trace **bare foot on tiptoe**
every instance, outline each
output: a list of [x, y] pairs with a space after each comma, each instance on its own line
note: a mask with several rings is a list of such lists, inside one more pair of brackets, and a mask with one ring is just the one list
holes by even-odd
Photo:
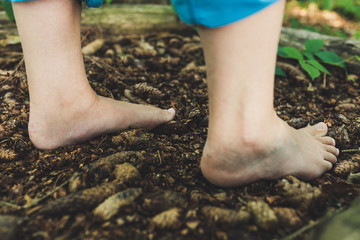
[[[310, 126], [297, 130], [294, 129], [281, 120], [269, 131], [264, 131], [265, 134], [255, 140], [247, 141], [240, 138], [233, 141], [218, 141], [225, 138], [208, 136], [207, 142], [205, 146], [201, 162], [201, 169], [205, 177], [214, 184], [227, 187], [242, 185], [262, 179], [274, 179], [289, 175], [293, 175], [302, 179], [307, 180], [315, 178], [332, 168], [332, 164], [336, 163], [339, 151], [335, 146], [335, 141], [332, 137], [325, 136], [328, 130], [325, 123], [319, 123], [314, 126]], [[267, 124], [265, 128], [270, 128]]]
[[164, 110], [150, 106], [140, 105], [123, 102], [95, 95], [87, 98], [79, 94], [78, 99], [69, 99], [66, 104], [55, 103], [55, 104], [48, 103], [44, 105], [31, 104], [30, 108], [29, 131], [29, 135], [32, 142], [38, 149], [54, 149], [61, 146], [77, 143], [88, 139], [101, 133], [112, 132], [129, 128], [130, 127], [138, 127], [150, 129], [169, 121], [174, 117], [175, 113], [174, 109]]

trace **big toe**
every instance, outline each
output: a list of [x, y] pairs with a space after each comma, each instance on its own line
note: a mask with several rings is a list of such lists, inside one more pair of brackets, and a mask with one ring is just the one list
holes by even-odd
[[305, 131], [314, 136], [320, 137], [325, 136], [328, 130], [327, 126], [324, 122], [320, 122], [312, 126], [308, 126], [302, 129]]
[[138, 121], [140, 122], [134, 126], [139, 127], [143, 127], [149, 129], [151, 129], [157, 126], [165, 123], [173, 119], [175, 115], [175, 110], [172, 108], [165, 110], [152, 107], [150, 107], [149, 106], [147, 114], [149, 114], [141, 120]]

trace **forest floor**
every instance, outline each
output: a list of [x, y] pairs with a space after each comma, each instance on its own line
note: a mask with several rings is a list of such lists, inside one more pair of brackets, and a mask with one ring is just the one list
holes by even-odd
[[[328, 66], [331, 76], [322, 76], [312, 82], [305, 79], [300, 80], [292, 71], [285, 77], [276, 77], [275, 92], [275, 108], [280, 117], [296, 128], [323, 121], [327, 124], [341, 151], [338, 162], [331, 171], [308, 183], [289, 176], [273, 181], [261, 181], [235, 188], [221, 188], [208, 183], [203, 177], [199, 168], [199, 163], [206, 137], [208, 120], [208, 106], [206, 74], [199, 37], [192, 28], [183, 27], [146, 32], [114, 33], [113, 27], [90, 24], [84, 21], [82, 42], [85, 47], [96, 39], [100, 49], [85, 56], [86, 71], [91, 85], [99, 95], [136, 103], [149, 104], [164, 108], [174, 107], [178, 111], [174, 120], [153, 130], [133, 129], [99, 136], [83, 143], [48, 151], [37, 150], [30, 142], [27, 131], [29, 104], [28, 92], [21, 47], [16, 37], [2, 36], [2, 40], [7, 39], [7, 44], [0, 44], [0, 232], [3, 239], [172, 239], [282, 239], [305, 239], [310, 231], [324, 216], [331, 215], [354, 200], [360, 193], [360, 179], [356, 172], [360, 171], [360, 89], [358, 81], [349, 81], [342, 69]], [[0, 28], [7, 34], [14, 32], [15, 25], [1, 22]], [[281, 59], [281, 61], [299, 67], [292, 61]], [[110, 200], [103, 202], [115, 194]]]

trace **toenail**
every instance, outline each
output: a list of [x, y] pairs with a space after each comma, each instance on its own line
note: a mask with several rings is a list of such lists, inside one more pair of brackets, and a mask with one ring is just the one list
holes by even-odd
[[316, 123], [315, 127], [320, 130], [324, 129], [325, 127], [325, 123], [321, 122], [317, 124]]
[[339, 149], [335, 149], [337, 150], [337, 154], [338, 156], [340, 152]]
[[333, 144], [335, 147], [336, 143], [335, 139], [332, 139]]
[[175, 109], [173, 108], [169, 108], [171, 109], [167, 109], [168, 112], [172, 114], [176, 113], [175, 112]]

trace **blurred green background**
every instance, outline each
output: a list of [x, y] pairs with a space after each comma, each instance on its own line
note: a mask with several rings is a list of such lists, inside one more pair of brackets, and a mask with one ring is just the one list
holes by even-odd
[[[360, 0], [287, 0], [287, 9], [284, 20], [284, 26], [293, 28], [304, 29], [329, 35], [360, 40]], [[104, 5], [118, 4], [120, 3], [143, 4], [171, 4], [171, 0], [104, 0]], [[13, 21], [13, 15], [11, 11], [11, 5], [8, 1], [0, 0], [0, 10], [5, 9], [9, 19]], [[311, 21], [311, 13], [313, 17], [318, 18], [317, 23], [313, 18]], [[303, 11], [309, 11], [310, 13], [305, 16], [304, 15]], [[323, 15], [323, 20], [317, 16]], [[300, 14], [294, 13], [294, 9]], [[327, 18], [333, 18], [328, 21]], [[306, 18], [310, 18], [310, 20], [306, 20]], [[336, 13], [336, 15], [332, 14], [330, 13]]]

